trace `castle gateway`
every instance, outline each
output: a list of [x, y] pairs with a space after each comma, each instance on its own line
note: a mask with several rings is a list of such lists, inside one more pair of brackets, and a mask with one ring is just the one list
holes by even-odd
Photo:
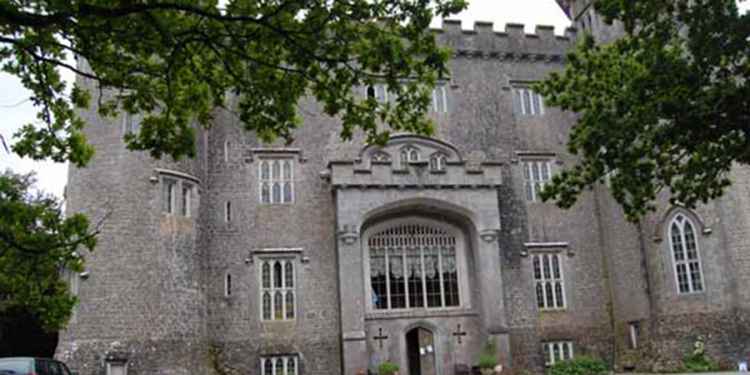
[[[540, 372], [548, 365], [581, 355], [599, 356], [621, 369], [659, 370], [675, 368], [696, 342], [704, 343], [708, 354], [728, 366], [750, 355], [750, 250], [750, 195], [745, 193], [750, 174], [745, 168], [732, 171], [735, 185], [723, 198], [694, 210], [668, 205], [668, 195], [661, 196], [658, 210], [636, 226], [626, 222], [605, 183], [583, 194], [577, 205], [566, 211], [539, 200], [538, 193], [554, 174], [575, 162], [564, 146], [577, 115], [548, 107], [529, 85], [564, 67], [564, 57], [576, 40], [572, 30], [559, 37], [549, 27], [538, 27], [534, 35], [525, 35], [522, 25], [507, 25], [504, 32], [494, 32], [491, 24], [477, 23], [472, 30], [462, 30], [459, 23], [446, 21], [436, 38], [454, 51], [449, 76], [435, 87], [430, 115], [436, 126], [432, 138], [397, 133], [383, 146], [365, 146], [363, 136], [346, 143], [338, 139], [339, 120], [325, 116], [316, 101], [300, 102], [304, 122], [291, 145], [267, 145], [241, 129], [234, 116], [217, 110], [213, 127], [197, 136], [197, 159], [183, 161], [156, 160], [125, 149], [123, 134], [138, 131], [138, 119], [127, 116], [104, 121], [93, 110], [83, 116], [102, 125], [85, 129], [97, 152], [87, 169], [71, 168], [67, 197], [68, 210], [88, 213], [93, 220], [106, 216], [97, 251], [86, 258], [88, 279], [71, 278], [80, 301], [68, 329], [62, 333], [56, 355], [82, 374], [151, 374], [358, 375], [389, 361], [409, 375], [458, 375], [477, 365], [479, 355], [489, 347], [503, 366]], [[575, 24], [604, 41], [617, 35], [582, 0], [569, 5]], [[357, 89], [387, 102], [389, 93], [379, 86]]]

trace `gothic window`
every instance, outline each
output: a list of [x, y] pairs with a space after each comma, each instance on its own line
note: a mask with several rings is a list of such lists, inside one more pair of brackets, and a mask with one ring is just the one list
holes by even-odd
[[262, 320], [268, 321], [273, 320], [293, 320], [295, 317], [295, 301], [296, 295], [295, 286], [294, 259], [263, 259], [260, 266], [261, 270], [261, 314]]
[[561, 309], [565, 308], [563, 273], [560, 254], [556, 253], [540, 253], [532, 255], [532, 261], [534, 280], [534, 285], [538, 308], [542, 310]]
[[420, 224], [406, 224], [387, 229], [370, 236], [367, 242], [370, 261], [370, 280], [371, 298], [373, 309], [382, 310], [424, 308], [443, 308], [460, 306], [460, 299], [458, 275], [458, 268], [456, 262], [456, 237], [444, 229]]
[[259, 199], [262, 204], [284, 204], [293, 203], [294, 199], [294, 183], [293, 160], [289, 158], [283, 159], [265, 159], [260, 162], [259, 167], [259, 180], [260, 184], [259, 189], [260, 196]]
[[182, 182], [181, 206], [182, 212], [181, 211], [182, 216], [187, 217], [191, 217], [191, 205], [192, 185]]
[[177, 181], [173, 179], [167, 178], [162, 178], [162, 212], [169, 214], [175, 214], [175, 193], [177, 185]]
[[261, 357], [260, 364], [261, 371], [260, 372], [261, 375], [299, 375], [299, 368], [298, 364], [299, 360], [296, 355], [286, 355], [282, 356], [271, 356]]
[[430, 159], [430, 167], [432, 171], [440, 172], [445, 171], [445, 169], [447, 157], [446, 155], [440, 152], [433, 154]]
[[527, 201], [532, 202], [540, 201], [539, 194], [544, 187], [551, 180], [551, 173], [550, 162], [547, 160], [528, 160], [523, 163], [523, 168], [524, 174], [526, 195]]
[[678, 291], [681, 294], [701, 292], [704, 290], [702, 270], [700, 262], [699, 251], [695, 231], [695, 227], [690, 220], [684, 214], [677, 214], [670, 223], [669, 234], [672, 255]]
[[569, 360], [573, 358], [573, 343], [570, 341], [556, 341], [554, 342], [544, 342], [543, 345], [545, 364], [547, 366], [551, 366], [561, 361]]
[[419, 151], [416, 147], [412, 146], [407, 146], [401, 149], [400, 158], [401, 169], [407, 169], [409, 162], [416, 162], [420, 160], [420, 155]]
[[432, 108], [434, 112], [439, 113], [448, 113], [447, 104], [447, 95], [445, 85], [439, 85], [433, 89], [432, 94], [433, 104]]
[[528, 87], [516, 87], [513, 91], [513, 105], [515, 113], [522, 116], [543, 116], [545, 111], [543, 99], [540, 94], [536, 93]]

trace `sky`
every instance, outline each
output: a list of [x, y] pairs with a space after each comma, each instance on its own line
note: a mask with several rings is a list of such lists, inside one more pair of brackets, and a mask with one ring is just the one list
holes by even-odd
[[[526, 33], [533, 33], [536, 25], [554, 25], [556, 34], [562, 34], [570, 22], [554, 0], [470, 0], [469, 8], [462, 13], [450, 18], [462, 20], [463, 29], [472, 29], [474, 21], [489, 21], [494, 23], [494, 30], [503, 31], [505, 23], [521, 23], [526, 25]], [[12, 143], [12, 135], [24, 124], [35, 121], [36, 110], [28, 100], [28, 93], [17, 79], [5, 73], [0, 73], [0, 133], [6, 141]], [[34, 161], [20, 158], [11, 152], [9, 154], [0, 146], [0, 171], [10, 169], [17, 173], [35, 172], [37, 176], [37, 188], [61, 197], [67, 180], [67, 165], [58, 163]], [[750, 9], [750, 1], [746, 1], [740, 6], [746, 10]], [[433, 27], [440, 27], [441, 21], [437, 20], [433, 23]], [[68, 74], [67, 77], [72, 81], [72, 75]]]

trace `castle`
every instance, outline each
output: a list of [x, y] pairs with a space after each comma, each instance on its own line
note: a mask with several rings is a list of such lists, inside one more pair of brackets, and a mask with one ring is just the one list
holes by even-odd
[[[94, 108], [82, 115], [91, 123], [86, 133], [98, 152], [87, 169], [71, 168], [67, 196], [68, 211], [88, 213], [94, 220], [107, 215], [96, 252], [87, 256], [87, 277], [72, 276], [71, 284], [80, 301], [68, 329], [62, 332], [56, 355], [82, 375], [153, 374], [355, 375], [373, 371], [386, 360], [399, 365], [401, 375], [464, 375], [488, 348], [505, 367], [541, 372], [545, 365], [582, 355], [598, 356], [621, 370], [674, 370], [697, 343], [726, 367], [750, 356], [750, 170], [733, 170], [734, 185], [724, 197], [694, 210], [669, 205], [665, 192], [656, 210], [636, 225], [627, 222], [605, 183], [588, 192], [568, 211], [540, 201], [537, 194], [553, 174], [576, 162], [564, 146], [577, 115], [547, 107], [528, 85], [563, 67], [565, 55], [575, 43], [575, 29], [557, 37], [550, 27], [537, 27], [535, 35], [526, 35], [521, 25], [508, 24], [503, 32], [495, 32], [491, 23], [476, 23], [473, 30], [462, 30], [459, 22], [446, 21], [435, 37], [454, 50], [449, 77], [435, 88], [430, 115], [436, 124], [433, 138], [398, 133], [383, 147], [365, 145], [361, 136], [348, 143], [339, 139], [337, 119], [325, 116], [314, 100], [300, 102], [304, 122], [291, 145], [267, 145], [241, 129], [236, 118], [217, 110], [213, 127], [198, 134], [196, 159], [181, 161], [159, 160], [125, 149], [123, 134], [137, 130], [138, 118], [99, 119]], [[585, 0], [563, 3], [577, 28], [590, 32], [603, 42], [619, 36], [618, 26], [606, 26]], [[381, 86], [359, 89], [386, 102], [389, 93]]]

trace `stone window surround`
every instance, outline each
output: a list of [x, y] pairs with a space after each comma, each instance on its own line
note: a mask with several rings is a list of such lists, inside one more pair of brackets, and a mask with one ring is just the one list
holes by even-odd
[[568, 242], [558, 241], [560, 242], [528, 242], [524, 243], [524, 248], [519, 255], [529, 258], [527, 269], [530, 270], [533, 283], [531, 287], [536, 302], [536, 281], [533, 276], [533, 255], [546, 254], [555, 254], [559, 256], [563, 295], [563, 308], [548, 308], [540, 309], [541, 312], [554, 312], [567, 311], [570, 307], [570, 301], [569, 294], [570, 286], [565, 278], [567, 263], [564, 259], [563, 252], [569, 258], [575, 257], [575, 251], [570, 247]]
[[[463, 310], [471, 308], [471, 291], [469, 285], [467, 252], [469, 252], [465, 235], [462, 230], [448, 223], [430, 219], [420, 216], [408, 216], [381, 222], [369, 227], [363, 233], [362, 240], [362, 256], [364, 275], [365, 295], [365, 313], [372, 317], [401, 312], [408, 313], [417, 311], [428, 312]], [[430, 226], [436, 226], [449, 232], [456, 237], [456, 265], [458, 272], [459, 296], [459, 305], [448, 307], [429, 307], [394, 309], [375, 309], [373, 305], [370, 269], [370, 256], [367, 247], [367, 239], [374, 234], [391, 227], [415, 223]]]
[[[295, 204], [295, 158], [290, 156], [276, 155], [271, 156], [262, 156], [258, 158], [258, 198], [261, 205]], [[274, 166], [279, 162], [279, 175], [274, 178]], [[264, 197], [264, 184], [268, 184], [268, 202]], [[279, 196], [277, 200], [275, 197], [274, 186], [279, 186]], [[263, 166], [268, 165], [267, 178], [264, 178]], [[287, 164], [289, 167], [289, 173], [287, 177]], [[289, 196], [287, 196], [287, 185], [289, 188]]]
[[[565, 310], [567, 307], [564, 266], [560, 248], [556, 250], [547, 249], [542, 251], [536, 250], [531, 253], [532, 270], [534, 282], [534, 295], [537, 301], [537, 306], [540, 311], [558, 311]], [[542, 289], [542, 296], [541, 307], [537, 289], [541, 283]], [[549, 278], [545, 274], [545, 260], [547, 260], [550, 273]], [[556, 277], [554, 266], [554, 259], [558, 262], [558, 269], [559, 277]], [[536, 266], [535, 261], [538, 261], [540, 277], [536, 278]], [[560, 286], [562, 296], [557, 296], [557, 286]], [[552, 287], [548, 291], [546, 287], [551, 284]], [[550, 307], [550, 297], [553, 301]], [[558, 300], [561, 297], [562, 301]]]
[[[299, 293], [300, 279], [303, 279], [301, 265], [309, 262], [309, 257], [305, 256], [305, 250], [302, 248], [261, 248], [251, 250], [245, 260], [246, 265], [255, 265], [255, 272], [257, 276], [258, 306], [258, 319], [264, 324], [274, 324], [295, 322], [299, 316], [301, 307]], [[265, 260], [288, 260], [293, 263], [294, 307], [294, 318], [291, 319], [273, 320], [263, 320], [263, 303], [262, 299], [263, 293], [262, 266]]]
[[[431, 93], [431, 105], [429, 109], [431, 113], [448, 113], [448, 97], [447, 90], [448, 82], [444, 80], [437, 82]], [[374, 85], [364, 86], [363, 94], [365, 98], [372, 96], [380, 103], [388, 103], [396, 101], [396, 96], [387, 89], [387, 84], [383, 83], [375, 83]]]
[[[554, 341], [546, 341], [542, 343], [543, 352], [547, 358], [544, 358], [545, 366], [552, 366], [559, 360], [566, 360], [574, 358], [574, 353], [573, 342], [570, 340], [558, 340]], [[554, 349], [557, 348], [561, 359], [556, 358]], [[568, 349], [567, 350], [568, 357], [566, 359], [564, 353], [564, 349]]]
[[[167, 212], [162, 201], [160, 210], [163, 215], [174, 216], [178, 216], [178, 213], [182, 213], [182, 207], [177, 207], [178, 202], [182, 202], [181, 195], [183, 190], [181, 186], [186, 185], [190, 186], [190, 200], [188, 213], [192, 213], [198, 205], [194, 204], [198, 194], [192, 194], [197, 191], [201, 180], [189, 174], [173, 170], [158, 168], [154, 168], [155, 176], [150, 177], [150, 181], [154, 184], [159, 184], [159, 200], [164, 199], [164, 189], [163, 185], [166, 180], [170, 180], [175, 182], [171, 195], [171, 210]], [[188, 218], [195, 215], [185, 216]]]
[[[261, 356], [259, 361], [260, 367], [260, 375], [300, 375], [300, 356], [294, 352], [289, 354], [283, 354], [265, 355]], [[281, 374], [278, 373], [275, 365], [278, 360], [283, 360], [283, 369]], [[267, 373], [266, 365], [267, 361], [271, 361], [272, 365], [271, 369], [271, 373]], [[289, 368], [288, 367], [290, 360], [293, 360], [294, 364], [293, 372], [289, 372]]]
[[[545, 115], [546, 111], [546, 107], [543, 99], [540, 94], [536, 93], [529, 87], [536, 81], [516, 81], [510, 81], [512, 100], [513, 113], [522, 117], [541, 117]], [[524, 100], [528, 98], [528, 103]]]

